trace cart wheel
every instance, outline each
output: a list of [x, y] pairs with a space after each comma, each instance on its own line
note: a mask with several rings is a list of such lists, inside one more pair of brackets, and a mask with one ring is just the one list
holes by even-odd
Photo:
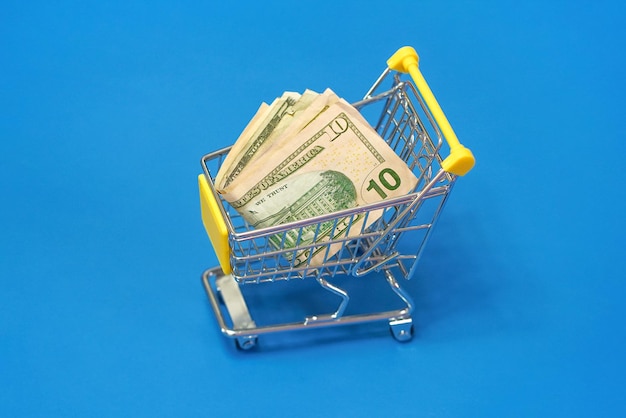
[[247, 336], [249, 337], [244, 337], [236, 338], [235, 341], [236, 348], [243, 351], [247, 351], [253, 348], [257, 345], [257, 339], [259, 339], [255, 336]]
[[390, 320], [390, 330], [393, 337], [398, 341], [403, 342], [407, 342], [413, 339], [414, 327], [411, 317], [399, 320]]

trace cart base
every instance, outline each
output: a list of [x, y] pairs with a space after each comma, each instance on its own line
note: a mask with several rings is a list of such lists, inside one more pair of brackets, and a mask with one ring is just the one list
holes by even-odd
[[[403, 342], [410, 341], [413, 336], [413, 322], [411, 316], [413, 305], [412, 299], [400, 286], [390, 270], [384, 270], [386, 279], [392, 290], [404, 303], [405, 307], [396, 310], [350, 315], [343, 315], [339, 313], [308, 316], [303, 321], [274, 324], [265, 326], [258, 326], [252, 318], [245, 299], [238, 284], [231, 274], [225, 275], [219, 266], [205, 270], [202, 277], [203, 284], [222, 333], [227, 337], [234, 339], [237, 347], [243, 350], [248, 350], [256, 346], [259, 335], [298, 330], [382, 321], [388, 321], [392, 336], [397, 340]], [[221, 304], [225, 307], [229, 320], [226, 316]]]

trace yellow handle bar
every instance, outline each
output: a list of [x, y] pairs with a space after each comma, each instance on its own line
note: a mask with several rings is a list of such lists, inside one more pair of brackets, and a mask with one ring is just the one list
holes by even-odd
[[219, 262], [224, 274], [230, 274], [232, 271], [230, 264], [230, 248], [228, 238], [228, 230], [223, 216], [217, 201], [210, 187], [205, 174], [198, 175], [198, 182], [200, 195], [201, 213], [203, 224], [212, 244]]
[[413, 80], [420, 94], [427, 105], [431, 113], [438, 125], [444, 138], [447, 142], [450, 148], [450, 155], [443, 160], [442, 167], [445, 171], [453, 174], [462, 176], [469, 172], [473, 167], [475, 163], [475, 159], [471, 151], [461, 144], [418, 67], [418, 56], [414, 48], [406, 46], [396, 51], [387, 62], [389, 68], [396, 71], [409, 74]]

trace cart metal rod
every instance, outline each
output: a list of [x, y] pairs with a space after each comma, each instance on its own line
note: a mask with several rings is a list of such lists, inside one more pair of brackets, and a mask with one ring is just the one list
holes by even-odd
[[[231, 231], [234, 239], [247, 240], [247, 239], [264, 237], [303, 227], [309, 225], [314, 225], [322, 222], [331, 221], [337, 218], [348, 217], [361, 213], [365, 213], [381, 209], [385, 209], [392, 206], [397, 205], [409, 204], [418, 199], [424, 199], [441, 194], [446, 192], [438, 189], [432, 191], [425, 188], [422, 191], [402, 196], [395, 198], [391, 198], [367, 205], [350, 208], [301, 220], [291, 222], [242, 232]], [[230, 222], [227, 222], [230, 231]], [[377, 236], [377, 233], [372, 234]]]
[[[247, 337], [278, 332], [285, 332], [313, 328], [364, 323], [376, 321], [382, 321], [399, 320], [410, 317], [413, 305], [407, 295], [396, 282], [392, 289], [408, 306], [402, 309], [374, 313], [358, 314], [340, 317], [330, 321], [324, 316], [320, 316], [320, 320], [315, 320], [311, 317], [307, 318], [305, 321], [237, 329], [228, 327], [226, 322], [216, 294], [211, 285], [209, 276], [214, 274], [213, 270], [209, 269], [203, 275], [202, 280], [211, 305], [217, 319], [221, 332], [225, 335], [232, 338], [241, 337]], [[395, 289], [400, 289], [400, 293]]]
[[[364, 96], [362, 100], [359, 104], [363, 104], [361, 103], [362, 102], [368, 101], [378, 96], [372, 96], [373, 92], [376, 91], [381, 83], [387, 76], [391, 71], [391, 70], [388, 66], [382, 73], [368, 91]], [[390, 93], [392, 91], [384, 93], [386, 96], [386, 93]], [[382, 95], [378, 95], [380, 96], [384, 96]]]
[[424, 188], [404, 210], [392, 221], [378, 238], [371, 244], [369, 248], [360, 258], [355, 264], [352, 274], [356, 277], [362, 276], [364, 272], [361, 268], [362, 264], [365, 263], [372, 253], [378, 246], [379, 243], [388, 235], [395, 230], [397, 225], [423, 200], [423, 195], [434, 186], [437, 182], [439, 182], [446, 172], [443, 169], [438, 171], [436, 175], [431, 180]]
[[[446, 192], [438, 188], [425, 188], [420, 192], [388, 199], [370, 204], [354, 208], [350, 208], [328, 214], [320, 215], [303, 220], [295, 221], [254, 230], [239, 232], [234, 230], [232, 222], [228, 221], [228, 217], [223, 204], [218, 205], [217, 211], [221, 213], [225, 226], [232, 237], [236, 240], [244, 240], [272, 235], [290, 230], [299, 228], [305, 225], [318, 223], [336, 219], [338, 217], [348, 217], [355, 214], [384, 209], [390, 206], [406, 204], [417, 198], [418, 195], [420, 199], [428, 198]], [[205, 177], [214, 197], [217, 201], [221, 199], [214, 186], [213, 181], [206, 164], [208, 160], [219, 157], [224, 152], [231, 147], [227, 147], [222, 150], [205, 155], [202, 160], [202, 164]]]
[[247, 329], [232, 329], [227, 327], [221, 314], [218, 314], [218, 320], [221, 331], [224, 335], [232, 338], [254, 336], [279, 332], [283, 332], [342, 325], [352, 325], [380, 321], [400, 320], [407, 316], [407, 308], [401, 310], [346, 316], [331, 320], [311, 320], [311, 318], [301, 322], [263, 326]]
[[453, 174], [463, 176], [472, 169], [475, 163], [475, 159], [470, 150], [461, 144], [449, 122], [421, 72], [418, 65], [419, 58], [414, 48], [406, 46], [401, 48], [392, 55], [387, 62], [389, 68], [396, 71], [409, 74], [427, 105], [440, 128], [442, 133], [450, 148], [450, 154], [442, 163], [444, 170]]
[[403, 311], [401, 318], [393, 318], [396, 319], [400, 319], [406, 316], [410, 316], [414, 308], [414, 303], [412, 299], [408, 293], [403, 289], [397, 281], [391, 270], [385, 269], [384, 271], [386, 279], [389, 284], [391, 288], [402, 301], [408, 306]]
[[[328, 317], [331, 319], [336, 320], [342, 317], [345, 310], [349, 301], [349, 297], [348, 293], [344, 290], [333, 284], [329, 282], [322, 277], [318, 277], [317, 280], [321, 287], [326, 290], [341, 297], [341, 302], [339, 306], [335, 312]], [[305, 319], [305, 323], [308, 324], [309, 320], [314, 319], [314, 317]]]

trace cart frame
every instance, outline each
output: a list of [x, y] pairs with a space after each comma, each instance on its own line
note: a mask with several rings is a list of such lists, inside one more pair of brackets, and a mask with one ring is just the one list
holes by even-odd
[[[236, 341], [239, 348], [246, 349], [254, 347], [259, 335], [277, 332], [378, 321], [388, 321], [393, 335], [399, 341], [411, 340], [413, 332], [412, 314], [414, 307], [412, 299], [395, 277], [411, 278], [434, 226], [458, 177], [470, 171], [474, 164], [474, 158], [470, 150], [461, 145], [419, 69], [417, 53], [410, 47], [402, 47], [388, 60], [387, 67], [361, 100], [352, 104], [363, 113], [376, 106], [382, 107], [375, 122], [366, 117], [378, 132], [414, 172], [419, 181], [413, 192], [408, 195], [307, 219], [255, 230], [219, 195], [213, 184], [213, 178], [231, 147], [224, 148], [203, 156], [201, 162], [203, 173], [198, 177], [203, 222], [217, 255], [220, 266], [207, 269], [202, 276], [203, 284], [222, 333]], [[302, 321], [262, 325], [257, 325], [251, 316], [240, 286], [314, 277], [322, 288], [340, 297], [340, 304], [334, 312], [306, 316]], [[372, 272], [380, 272], [403, 306], [399, 309], [344, 315], [350, 298], [349, 293], [331, 282], [333, 277], [343, 275], [359, 277]], [[410, 230], [419, 236], [417, 249], [409, 253], [398, 243]], [[330, 238], [322, 242], [315, 240], [322, 226], [333, 226]], [[357, 219], [367, 219], [373, 213], [380, 215], [372, 222], [362, 222], [356, 231]], [[449, 146], [450, 154], [445, 158], [440, 154], [444, 139]], [[303, 231], [314, 231], [313, 242], [302, 240]], [[296, 236], [295, 246], [285, 247], [286, 236]], [[321, 263], [311, 263], [313, 253], [324, 255]], [[308, 254], [305, 261], [296, 261], [295, 253]], [[391, 88], [384, 88], [385, 81], [391, 81]], [[410, 80], [402, 75], [406, 73], [410, 74]]]

